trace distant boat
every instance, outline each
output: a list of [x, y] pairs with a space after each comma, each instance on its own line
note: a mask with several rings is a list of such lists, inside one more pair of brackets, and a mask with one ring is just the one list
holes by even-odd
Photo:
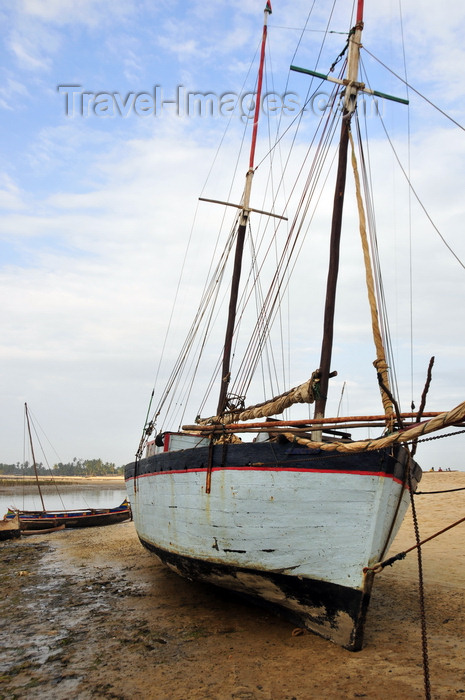
[[131, 508], [127, 498], [117, 507], [109, 508], [90, 508], [67, 510], [50, 510], [46, 509], [38, 475], [37, 466], [35, 456], [28, 407], [25, 403], [25, 414], [36, 482], [42, 505], [42, 510], [24, 510], [9, 508], [5, 517], [6, 521], [16, 521], [18, 517], [21, 530], [53, 530], [58, 529], [62, 526], [68, 528], [79, 528], [101, 526], [122, 522], [131, 518]]
[[32, 511], [18, 510], [9, 508], [5, 517], [12, 520], [19, 516], [21, 530], [45, 530], [58, 528], [60, 526], [68, 528], [81, 528], [108, 525], [118, 523], [130, 519], [131, 513], [129, 502], [126, 498], [119, 507], [111, 508], [92, 508], [80, 510], [65, 510], [53, 511], [49, 510], [37, 511]]
[[[356, 20], [339, 47], [328, 75], [302, 69], [297, 71], [332, 82], [331, 106], [318, 125], [320, 131], [308, 152], [309, 167], [293, 169], [303, 174], [304, 186], [286, 208], [295, 207], [288, 229], [279, 236], [283, 216], [251, 208], [251, 185], [257, 169], [254, 160], [270, 2], [266, 6], [249, 163], [241, 203], [205, 200], [237, 209], [237, 216], [192, 325], [154, 409], [147, 417], [135, 461], [125, 467], [125, 478], [137, 533], [142, 544], [180, 575], [229, 589], [285, 615], [293, 622], [353, 651], [362, 648], [365, 619], [374, 577], [370, 567], [384, 558], [401, 524], [422, 473], [414, 458], [418, 438], [449, 425], [464, 424], [465, 403], [447, 413], [425, 412], [423, 400], [417, 412], [403, 413], [399, 408], [383, 310], [383, 291], [376, 259], [377, 245], [367, 243], [366, 224], [374, 225], [374, 216], [365, 217], [361, 181], [368, 191], [372, 173], [364, 171], [365, 151], [358, 162], [352, 143], [352, 130], [363, 148], [357, 113], [357, 95], [364, 92], [389, 97], [369, 90], [359, 76], [359, 56], [362, 45], [363, 0], [358, 0]], [[339, 253], [347, 164], [351, 157], [365, 271], [354, 285], [367, 287], [374, 340], [374, 386], [383, 406], [380, 416], [366, 410], [365, 415], [326, 418], [326, 404], [330, 379], [336, 375], [331, 366]], [[275, 353], [288, 342], [279, 313], [288, 310], [284, 297], [298, 263], [303, 263], [304, 273], [294, 310], [300, 313], [296, 336], [301, 352], [308, 356], [312, 339], [306, 335], [309, 317], [324, 309], [321, 353], [305, 376], [310, 378], [287, 391], [273, 391], [288, 368]], [[326, 148], [328, 160], [337, 162], [335, 188], [331, 187], [332, 214], [319, 224], [318, 235], [327, 232], [329, 254], [314, 247], [304, 259], [299, 234], [306, 231], [323, 191], [315, 187]], [[329, 260], [325, 299], [312, 294], [313, 273]], [[203, 351], [209, 359], [193, 406], [192, 423], [183, 426], [185, 406], [192, 404]], [[226, 295], [218, 290], [228, 271], [229, 296], [223, 313], [206, 305], [217, 301], [219, 306]], [[355, 323], [354, 333], [360, 333], [362, 315], [356, 307], [343, 324]], [[271, 217], [256, 237], [250, 221], [262, 216]], [[289, 420], [284, 412], [301, 404], [303, 419]], [[274, 165], [287, 161], [273, 145], [267, 144]], [[270, 175], [266, 181], [273, 196], [282, 183]], [[368, 437], [354, 441], [351, 431], [368, 428]], [[337, 123], [340, 135], [336, 149], [328, 150]], [[223, 334], [214, 336], [213, 323], [223, 319]], [[274, 324], [279, 327], [274, 345], [269, 338]], [[250, 269], [245, 274], [244, 260], [250, 251]], [[308, 404], [315, 404], [314, 418], [308, 418]], [[338, 61], [346, 70], [332, 73]], [[261, 399], [246, 403], [246, 393]], [[215, 403], [208, 392], [217, 385]], [[252, 322], [247, 314], [251, 306], [256, 316]], [[320, 177], [327, 184], [330, 167]], [[225, 260], [231, 252], [233, 259], [229, 268]], [[303, 302], [313, 304], [303, 314]], [[293, 181], [285, 192], [296, 191]], [[367, 193], [365, 205], [373, 203]], [[175, 326], [185, 318], [179, 314]], [[212, 351], [210, 341], [218, 342]]]
[[9, 517], [6, 514], [1, 521], [0, 519], [0, 541], [16, 538], [19, 538], [21, 534], [19, 517], [16, 512], [13, 517]]

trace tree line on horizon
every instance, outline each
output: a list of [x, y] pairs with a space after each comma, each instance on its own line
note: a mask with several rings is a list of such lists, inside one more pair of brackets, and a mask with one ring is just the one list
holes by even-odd
[[[108, 462], [104, 462], [100, 459], [94, 459], [86, 460], [74, 458], [72, 462], [66, 463], [59, 462], [51, 467], [45, 466], [40, 462], [36, 464], [37, 474], [41, 476], [102, 476], [119, 475], [123, 473], [124, 467], [116, 467], [114, 463]], [[33, 463], [26, 461], [21, 463], [11, 464], [0, 463], [0, 475], [34, 476], [35, 474]]]

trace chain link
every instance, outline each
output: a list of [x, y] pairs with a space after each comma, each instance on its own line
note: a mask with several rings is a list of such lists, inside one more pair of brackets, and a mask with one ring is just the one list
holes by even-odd
[[423, 654], [424, 688], [425, 686], [425, 700], [431, 700], [431, 693], [427, 637], [426, 620], [425, 600], [424, 589], [421, 544], [418, 521], [414, 499], [414, 492], [412, 482], [412, 477], [411, 470], [409, 467], [408, 472], [408, 479], [409, 483], [410, 497], [417, 549], [418, 569], [419, 597], [421, 624], [422, 650]]

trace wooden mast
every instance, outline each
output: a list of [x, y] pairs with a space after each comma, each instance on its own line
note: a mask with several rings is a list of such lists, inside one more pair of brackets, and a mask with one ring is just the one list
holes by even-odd
[[331, 230], [329, 267], [327, 281], [323, 334], [319, 371], [320, 376], [319, 389], [319, 395], [315, 403], [315, 418], [322, 418], [325, 414], [332, 353], [336, 292], [339, 264], [340, 241], [346, 176], [350, 123], [351, 117], [355, 109], [359, 86], [357, 81], [360, 49], [363, 24], [363, 6], [364, 0], [358, 0], [356, 24], [349, 36], [349, 41], [347, 73], [342, 119], [338, 161]]
[[25, 403], [25, 412], [30, 443], [31, 450], [33, 462], [33, 466], [37, 484], [38, 489], [43, 511], [45, 511], [45, 507], [43, 498], [40, 486], [38, 475], [36, 462], [34, 452], [32, 437], [29, 418], [27, 403]]
[[220, 392], [217, 410], [218, 417], [223, 414], [227, 405], [227, 394], [230, 377], [231, 356], [240, 280], [245, 236], [250, 210], [250, 197], [254, 168], [254, 159], [259, 117], [260, 113], [261, 92], [263, 76], [268, 15], [272, 12], [271, 3], [267, 1], [264, 13], [264, 22], [262, 36], [261, 50], [253, 128], [248, 171], [246, 175], [246, 180], [237, 233], [236, 245], [227, 322], [224, 345]]

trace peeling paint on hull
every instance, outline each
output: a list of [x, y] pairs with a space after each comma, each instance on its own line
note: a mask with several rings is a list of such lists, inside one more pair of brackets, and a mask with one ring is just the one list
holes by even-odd
[[307, 629], [351, 651], [357, 651], [362, 648], [364, 624], [370, 598], [372, 578], [370, 575], [364, 590], [357, 590], [311, 579], [301, 579], [271, 572], [261, 572], [209, 563], [162, 550], [152, 544], [141, 539], [141, 543], [150, 551], [156, 554], [161, 561], [184, 578], [204, 582], [233, 591], [242, 597], [270, 610], [280, 615], [294, 624]]
[[[360, 649], [363, 641], [363, 630], [373, 577], [364, 577], [363, 568], [379, 560], [398, 530], [409, 503], [409, 494], [403, 483], [407, 461], [405, 449], [330, 457], [291, 446], [250, 443], [215, 447], [211, 464], [211, 491], [206, 491], [208, 448], [195, 448], [158, 454], [126, 467], [126, 483], [136, 529], [141, 542], [165, 563], [186, 578], [204, 581], [232, 590], [269, 608], [277, 610], [293, 622], [353, 651]], [[421, 470], [416, 468], [414, 482], [421, 477]]]

